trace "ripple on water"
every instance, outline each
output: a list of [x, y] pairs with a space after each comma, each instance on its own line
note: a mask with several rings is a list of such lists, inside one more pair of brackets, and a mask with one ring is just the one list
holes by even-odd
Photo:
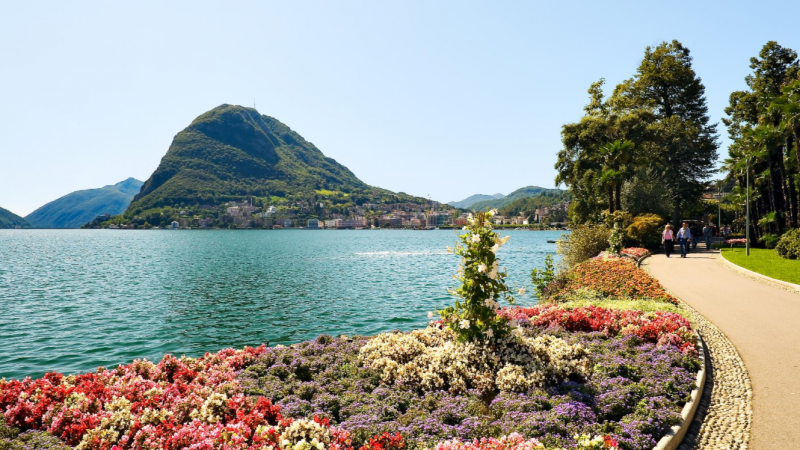
[[[456, 242], [456, 233], [449, 231], [232, 231], [0, 230], [0, 377], [39, 376], [46, 371], [81, 372], [127, 362], [137, 358], [159, 359], [165, 353], [199, 356], [207, 351], [264, 343], [288, 344], [326, 334], [368, 335], [396, 329], [407, 330], [426, 325], [428, 311], [440, 309], [453, 302], [445, 288], [452, 285], [458, 258], [445, 251]], [[556, 249], [545, 240], [558, 238], [559, 232], [509, 232], [512, 240], [498, 253], [511, 281], [526, 287], [530, 282], [530, 270], [542, 263], [544, 256]], [[536, 303], [530, 293], [517, 300], [523, 305]]]

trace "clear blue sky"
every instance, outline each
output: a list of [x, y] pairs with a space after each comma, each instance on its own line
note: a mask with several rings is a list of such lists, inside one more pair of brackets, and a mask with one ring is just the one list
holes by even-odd
[[[476, 193], [506, 193], [526, 185], [553, 186], [555, 154], [560, 147], [560, 125], [580, 119], [589, 84], [603, 76], [611, 86], [633, 74], [646, 46], [677, 38], [692, 50], [695, 70], [705, 82], [712, 120], [719, 121], [731, 90], [743, 89], [749, 61], [769, 39], [800, 50], [800, 35], [793, 19], [800, 16], [800, 2], [643, 2], [299, 1], [226, 2], [2, 2], [0, 12], [0, 206], [22, 215], [70, 191], [112, 184], [129, 177], [147, 180], [168, 148], [174, 135], [205, 111], [225, 102], [252, 106], [255, 98], [259, 112], [278, 118], [372, 185], [446, 201], [458, 200]], [[721, 127], [723, 157], [727, 151], [726, 131]]]

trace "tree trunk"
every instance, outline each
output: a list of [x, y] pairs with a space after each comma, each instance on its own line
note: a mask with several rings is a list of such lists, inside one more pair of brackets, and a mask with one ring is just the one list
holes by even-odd
[[620, 211], [622, 210], [621, 201], [621, 187], [622, 183], [617, 183], [615, 187], [616, 193], [615, 191], [616, 199], [616, 209]]
[[768, 148], [770, 169], [770, 188], [772, 192], [773, 206], [776, 213], [776, 222], [778, 234], [782, 233], [784, 227], [783, 223], [786, 211], [785, 200], [785, 196], [783, 190], [783, 182], [782, 178], [783, 174], [783, 146], [779, 145], [772, 148]]
[[614, 192], [613, 186], [609, 183], [608, 190], [609, 211], [612, 215], [615, 211]]

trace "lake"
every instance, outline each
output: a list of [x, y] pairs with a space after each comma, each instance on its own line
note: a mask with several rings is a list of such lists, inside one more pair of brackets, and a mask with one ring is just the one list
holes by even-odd
[[[457, 241], [456, 231], [364, 230], [168, 230], [136, 231], [89, 230], [0, 230], [0, 378], [40, 377], [45, 371], [84, 372], [141, 358], [158, 360], [165, 354], [197, 356], [223, 348], [262, 344], [290, 344], [325, 334], [370, 335], [394, 329], [409, 330], [427, 324], [427, 312], [445, 307], [454, 300], [445, 290], [453, 284], [459, 258], [445, 251]], [[528, 290], [517, 302], [528, 306], [537, 302], [530, 285], [530, 269], [541, 266], [546, 255], [555, 253], [555, 245], [545, 241], [558, 238], [562, 232], [507, 231], [512, 238], [497, 254], [509, 273], [508, 282]]]

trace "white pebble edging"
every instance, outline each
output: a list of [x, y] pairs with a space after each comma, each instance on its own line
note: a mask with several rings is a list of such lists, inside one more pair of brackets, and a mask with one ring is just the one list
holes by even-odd
[[678, 448], [691, 425], [701, 400], [706, 379], [706, 357], [703, 345], [702, 338], [697, 333], [697, 347], [702, 365], [697, 375], [696, 387], [691, 393], [689, 402], [686, 403], [681, 413], [682, 419], [681, 423], [672, 427], [672, 429], [659, 441], [654, 450], [674, 450]]

